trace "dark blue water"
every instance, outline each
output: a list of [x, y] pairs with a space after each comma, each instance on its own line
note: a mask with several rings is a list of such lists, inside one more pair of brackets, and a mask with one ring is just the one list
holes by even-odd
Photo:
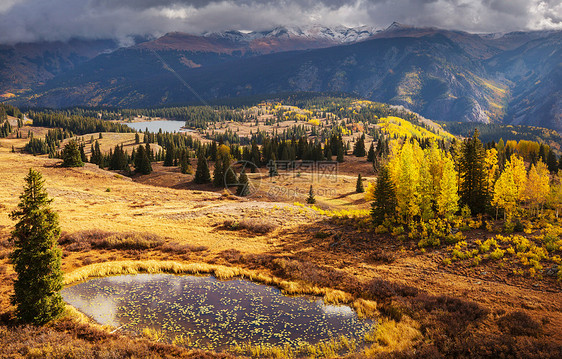
[[194, 347], [221, 350], [238, 343], [267, 344], [297, 346], [301, 342], [315, 343], [344, 335], [350, 337], [361, 337], [372, 328], [373, 322], [358, 319], [356, 314], [350, 307], [325, 305], [322, 300], [315, 298], [285, 296], [276, 288], [240, 279], [221, 281], [209, 276], [179, 276], [163, 274], [141, 274], [92, 279], [63, 289], [62, 296], [68, 303], [100, 323], [112, 325], [127, 330], [141, 332], [145, 327], [161, 330], [168, 341], [179, 335], [189, 338]]

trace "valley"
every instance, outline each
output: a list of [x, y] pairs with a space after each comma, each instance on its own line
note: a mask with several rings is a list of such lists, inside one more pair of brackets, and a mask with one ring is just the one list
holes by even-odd
[[[6, 117], [14, 129], [0, 141], [0, 276], [1, 340], [0, 356], [66, 356], [85, 357], [90, 355], [153, 357], [357, 357], [498, 356], [510, 353], [526, 357], [558, 357], [562, 349], [562, 338], [558, 329], [562, 325], [560, 267], [560, 221], [556, 215], [557, 202], [550, 200], [539, 214], [529, 198], [519, 202], [519, 211], [497, 206], [473, 216], [460, 206], [448, 215], [440, 209], [423, 208], [424, 201], [397, 204], [394, 212], [403, 217], [378, 222], [371, 210], [377, 198], [376, 187], [385, 166], [396, 172], [410, 164], [424, 178], [423, 167], [451, 165], [456, 145], [465, 147], [471, 137], [456, 138], [438, 124], [401, 108], [350, 98], [315, 98], [271, 101], [234, 109], [193, 107], [137, 110], [70, 110], [66, 113], [28, 113], [30, 120], [52, 120], [53, 127], [32, 126], [29, 120], [19, 129], [16, 110]], [[8, 215], [19, 203], [18, 197], [29, 167], [41, 172], [61, 226], [62, 268], [66, 285], [96, 277], [140, 273], [209, 274], [222, 281], [243, 278], [278, 288], [287, 295], [317, 295], [330, 305], [346, 304], [378, 325], [360, 338], [340, 338], [293, 347], [245, 344], [219, 350], [166, 336], [152, 327], [128, 331], [100, 325], [68, 306], [64, 316], [43, 327], [18, 326], [10, 300], [16, 275], [8, 258], [13, 246], [8, 239], [14, 224]], [[487, 151], [498, 149], [498, 162], [511, 151], [496, 179], [521, 157], [527, 164], [540, 163], [557, 150], [555, 132], [516, 129], [528, 139], [499, 141], [485, 144]], [[254, 174], [246, 167], [252, 192], [237, 196], [238, 185], [196, 183], [196, 172], [204, 155], [211, 174], [226, 158], [240, 180], [242, 160], [259, 165]], [[179, 134], [129, 132], [117, 122], [145, 119], [168, 119], [173, 111], [192, 132]], [[103, 156], [100, 165], [86, 162], [83, 167], [61, 167], [61, 151], [72, 141], [83, 145], [85, 158], [91, 160], [97, 143]], [[24, 150], [31, 137], [44, 140], [59, 127], [61, 138], [48, 144], [47, 153], [32, 155]], [[150, 174], [141, 174], [131, 154], [143, 147], [153, 154]], [[114, 162], [108, 154], [121, 146], [127, 157], [126, 169], [107, 170]], [[90, 132], [83, 129], [110, 123], [114, 131]], [[412, 199], [426, 192], [412, 175], [408, 187], [418, 188]], [[547, 175], [553, 194], [558, 186], [556, 170]], [[337, 171], [318, 172], [320, 163], [330, 163]], [[412, 158], [429, 165], [419, 167], [406, 159], [410, 149]], [[419, 205], [420, 212], [408, 220], [409, 210]], [[188, 153], [188, 165], [182, 170], [183, 153]], [[273, 157], [277, 163], [275, 174], [268, 165]], [[405, 190], [397, 179], [397, 197]], [[365, 192], [358, 192], [358, 173]], [[308, 203], [312, 186], [315, 203]], [[503, 221], [503, 212], [514, 220]], [[368, 153], [373, 142], [374, 158]], [[316, 166], [303, 166], [310, 160]]]

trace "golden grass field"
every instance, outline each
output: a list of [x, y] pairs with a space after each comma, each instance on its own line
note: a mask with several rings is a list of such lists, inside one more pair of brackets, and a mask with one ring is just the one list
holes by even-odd
[[[241, 199], [224, 191], [191, 184], [191, 175], [183, 175], [176, 169], [154, 164], [155, 172], [147, 176], [128, 178], [90, 164], [82, 168], [60, 168], [60, 160], [11, 152], [12, 144], [17, 149], [23, 146], [25, 139], [1, 139], [0, 147], [0, 314], [8, 319], [12, 309], [9, 300], [15, 275], [9, 262], [10, 247], [7, 239], [14, 224], [8, 215], [18, 203], [25, 175], [31, 167], [43, 173], [48, 192], [54, 200], [52, 205], [59, 215], [63, 236], [76, 238], [63, 244], [63, 267], [67, 284], [90, 276], [137, 272], [212, 273], [223, 278], [242, 276], [279, 287], [288, 293], [324, 295], [327, 301], [349, 303], [361, 313], [381, 319], [380, 331], [375, 333], [370, 347], [355, 349], [355, 357], [382, 355], [390, 351], [409, 352], [409, 348], [433, 346], [442, 351], [455, 343], [455, 336], [491, 346], [504, 338], [497, 321], [506, 313], [520, 310], [542, 324], [540, 335], [518, 339], [532, 348], [535, 343], [562, 344], [562, 292], [559, 284], [539, 283], [529, 280], [515, 281], [502, 274], [485, 275], [479, 270], [456, 270], [440, 265], [447, 254], [439, 249], [422, 253], [415, 244], [403, 243], [342, 220], [331, 220], [321, 211], [293, 203], [305, 201], [309, 183], [271, 179], [262, 174], [260, 191], [254, 197]], [[70, 349], [94, 348], [100, 340], [117, 353], [140, 349], [133, 356], [165, 357], [165, 350], [144, 339], [126, 338], [118, 334], [110, 335], [90, 324], [59, 324], [44, 330], [57, 340], [68, 340]], [[369, 206], [362, 194], [355, 194], [355, 176], [360, 170], [368, 179], [373, 177], [370, 164], [351, 158], [339, 168], [337, 182], [313, 181], [315, 188], [326, 195], [317, 195], [318, 207], [333, 210], [367, 210]], [[158, 245], [143, 250], [90, 246], [88, 234], [97, 232], [116, 239], [152, 236], [159, 239]], [[475, 303], [486, 313], [456, 331], [449, 328], [447, 313], [456, 313], [451, 306], [440, 307], [444, 295], [463, 313], [474, 311], [465, 301]], [[106, 150], [121, 142], [134, 141], [130, 134], [104, 134], [101, 143]], [[239, 348], [239, 354], [255, 355], [288, 356], [292, 353], [266, 352], [259, 348]], [[297, 188], [299, 196], [269, 196], [271, 188]], [[41, 330], [26, 328], [19, 337], [35, 344]], [[19, 336], [8, 325], [0, 326], [0, 339], [14, 340]], [[178, 348], [173, 356], [198, 355], [211, 358], [212, 353], [184, 352]], [[23, 357], [31, 355], [23, 342], [12, 346]], [[373, 253], [391, 253], [392, 261], [373, 260]], [[85, 339], [75, 332], [95, 333]], [[45, 129], [34, 129], [39, 136]], [[127, 343], [127, 349], [122, 349], [120, 342]], [[37, 356], [48, 353], [41, 348]], [[381, 288], [390, 288], [387, 296]], [[473, 236], [485, 235], [476, 231]]]

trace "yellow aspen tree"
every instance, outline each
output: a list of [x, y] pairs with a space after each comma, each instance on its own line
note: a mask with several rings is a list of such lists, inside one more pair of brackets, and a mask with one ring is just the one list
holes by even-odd
[[440, 181], [440, 189], [437, 198], [438, 213], [446, 218], [450, 218], [458, 209], [458, 205], [459, 197], [458, 192], [457, 173], [453, 159], [449, 154], [443, 157], [442, 174]]
[[485, 163], [486, 179], [486, 190], [489, 196], [492, 196], [494, 189], [494, 185], [497, 179], [498, 175], [499, 168], [498, 163], [498, 152], [495, 148], [491, 148], [486, 151]]
[[[496, 209], [500, 208], [504, 209], [504, 219], [510, 220], [517, 206], [518, 193], [513, 177], [513, 173], [510, 167], [507, 166], [494, 185], [494, 191], [492, 201], [492, 205], [496, 206]], [[497, 217], [497, 210], [496, 212], [496, 219]]]
[[419, 150], [419, 145], [410, 143], [410, 141], [406, 141], [393, 159], [389, 162], [389, 167], [391, 178], [395, 185], [396, 191], [398, 214], [410, 221], [416, 215], [420, 214], [419, 202], [421, 198], [419, 189], [420, 185], [420, 181], [419, 164], [416, 159], [417, 157], [414, 153], [419, 151], [414, 149], [416, 146]]
[[535, 185], [539, 180], [539, 176], [535, 165], [532, 165], [529, 171], [526, 185], [524, 191], [524, 198], [529, 202], [530, 211], [532, 216], [534, 210], [538, 209], [539, 203], [539, 192], [535, 189]]
[[517, 196], [518, 201], [525, 201], [525, 185], [527, 181], [527, 173], [523, 159], [523, 158], [517, 155], [513, 155], [508, 163], [506, 167], [510, 166], [511, 168], [514, 184], [516, 188]]

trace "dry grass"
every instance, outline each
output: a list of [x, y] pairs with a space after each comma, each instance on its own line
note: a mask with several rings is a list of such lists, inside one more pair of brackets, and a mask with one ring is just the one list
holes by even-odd
[[[195, 274], [210, 274], [219, 279], [229, 279], [237, 277], [244, 278], [257, 282], [278, 287], [286, 294], [295, 295], [308, 295], [323, 296], [325, 303], [340, 304], [349, 303], [353, 300], [353, 296], [340, 290], [324, 287], [320, 287], [304, 282], [288, 281], [278, 277], [239, 267], [219, 265], [204, 263], [184, 263], [173, 261], [151, 260], [143, 261], [120, 261], [97, 263], [85, 266], [64, 275], [64, 284], [67, 285], [94, 277], [102, 277], [116, 275], [150, 273]], [[376, 303], [364, 301], [358, 302], [357, 307], [362, 309], [362, 315], [372, 317], [376, 313]]]

